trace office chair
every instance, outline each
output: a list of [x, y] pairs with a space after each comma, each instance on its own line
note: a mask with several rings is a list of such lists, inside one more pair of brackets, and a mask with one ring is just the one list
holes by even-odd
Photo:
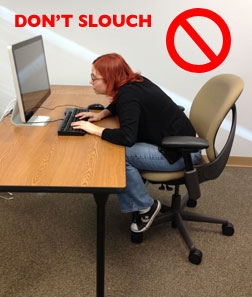
[[[244, 82], [240, 77], [230, 74], [222, 74], [214, 77], [205, 83], [196, 96], [192, 104], [189, 117], [192, 124], [197, 133], [197, 137], [179, 136], [172, 136], [163, 138], [162, 143], [159, 149], [164, 152], [177, 150], [183, 157], [185, 164], [185, 171], [169, 172], [163, 172], [141, 171], [142, 178], [150, 183], [166, 185], [167, 189], [175, 185], [175, 190], [172, 196], [172, 202], [170, 207], [162, 204], [161, 210], [159, 214], [155, 219], [152, 225], [160, 224], [167, 221], [171, 222], [173, 227], [178, 229], [190, 250], [189, 257], [189, 261], [194, 264], [200, 264], [202, 259], [202, 252], [195, 247], [190, 237], [183, 221], [189, 221], [204, 222], [222, 224], [222, 233], [227, 236], [233, 235], [234, 231], [233, 225], [227, 220], [191, 212], [184, 211], [185, 206], [195, 207], [200, 196], [200, 183], [210, 180], [217, 179], [224, 169], [228, 160], [235, 134], [237, 116], [235, 103], [242, 91], [244, 86]], [[232, 123], [228, 138], [220, 153], [216, 152], [215, 141], [218, 130], [230, 110], [232, 110]], [[198, 151], [206, 148], [206, 158], [201, 158], [200, 163], [196, 165], [192, 164], [190, 153]], [[143, 233], [137, 233], [131, 232], [131, 241], [135, 243], [141, 243], [143, 239]], [[179, 192], [179, 186], [185, 184], [188, 193], [181, 199]]]

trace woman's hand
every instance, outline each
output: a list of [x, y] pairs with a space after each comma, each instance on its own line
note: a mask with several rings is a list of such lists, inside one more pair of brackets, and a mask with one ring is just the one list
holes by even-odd
[[88, 121], [91, 122], [100, 121], [102, 119], [101, 114], [101, 112], [80, 112], [82, 113], [78, 113], [75, 117], [81, 119], [79, 120], [86, 118], [88, 118]]
[[73, 129], [81, 129], [85, 131], [90, 134], [95, 134], [93, 135], [101, 136], [103, 131], [106, 128], [100, 127], [91, 123], [87, 121], [78, 121], [76, 122], [72, 122], [71, 125]]

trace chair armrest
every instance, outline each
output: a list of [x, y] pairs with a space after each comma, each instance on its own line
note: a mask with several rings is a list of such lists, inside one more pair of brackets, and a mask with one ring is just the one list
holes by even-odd
[[209, 142], [206, 140], [201, 138], [190, 136], [168, 136], [163, 138], [160, 146], [166, 149], [175, 150], [181, 150], [185, 149], [190, 151], [198, 151], [209, 147]]
[[[193, 165], [191, 155], [192, 152], [197, 152], [201, 150], [209, 147], [209, 142], [204, 139], [191, 136], [169, 136], [162, 139], [160, 152], [164, 155], [171, 164], [170, 159], [172, 159], [172, 162], [176, 161], [182, 155], [184, 160], [185, 168], [184, 179], [185, 177], [185, 182], [189, 197], [191, 200], [195, 200], [199, 198], [201, 194], [200, 193], [198, 174], [196, 170]], [[177, 154], [177, 158], [172, 154]]]

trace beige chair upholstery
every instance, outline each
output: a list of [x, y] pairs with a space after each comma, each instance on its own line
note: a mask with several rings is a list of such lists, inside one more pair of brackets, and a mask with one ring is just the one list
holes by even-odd
[[[243, 80], [238, 76], [231, 74], [222, 74], [214, 77], [205, 83], [196, 96], [192, 104], [190, 112], [190, 120], [197, 133], [197, 136], [209, 142], [209, 146], [206, 150], [206, 159], [202, 159], [198, 165], [194, 166], [194, 170], [198, 173], [196, 181], [199, 184], [208, 180], [217, 178], [224, 169], [230, 153], [234, 137], [236, 124], [236, 110], [235, 103], [242, 91], [244, 86]], [[202, 257], [202, 252], [195, 248], [185, 227], [183, 220], [197, 221], [222, 224], [222, 230], [224, 235], [231, 235], [235, 232], [232, 224], [223, 219], [213, 218], [203, 215], [186, 212], [182, 209], [186, 206], [196, 206], [198, 197], [190, 197], [190, 184], [185, 178], [185, 171], [171, 172], [160, 172], [142, 171], [141, 174], [144, 179], [152, 183], [162, 183], [168, 185], [175, 185], [175, 192], [171, 207], [162, 205], [162, 213], [155, 219], [154, 224], [165, 221], [164, 216], [169, 221], [171, 221], [173, 226], [177, 227], [185, 240], [190, 250], [189, 259], [193, 264], [200, 264]], [[228, 139], [225, 145], [218, 155], [215, 146], [215, 139], [220, 126], [226, 116], [232, 109], [232, 125]], [[179, 185], [185, 184], [188, 190], [188, 193], [182, 200], [179, 194]], [[131, 238], [133, 242], [141, 242], [143, 238], [143, 234], [132, 234]], [[167, 144], [171, 137], [166, 139]]]
[[[232, 106], [238, 98], [244, 87], [244, 82], [240, 77], [230, 74], [222, 74], [214, 77], [207, 82], [200, 90], [196, 96], [192, 104], [189, 117], [192, 124], [199, 137], [209, 140], [209, 147], [206, 151], [208, 160], [212, 161], [216, 159], [215, 150], [215, 141], [216, 135], [221, 124], [226, 115], [230, 110]], [[155, 182], [165, 182], [183, 177], [184, 175], [184, 171], [172, 172], [158, 172], [142, 171], [141, 174], [144, 179]], [[202, 158], [201, 163], [205, 163], [208, 161], [203, 159]]]

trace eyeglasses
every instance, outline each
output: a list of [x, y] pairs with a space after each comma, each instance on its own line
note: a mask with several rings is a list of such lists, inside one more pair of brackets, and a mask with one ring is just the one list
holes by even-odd
[[95, 77], [95, 76], [92, 72], [91, 74], [91, 79], [93, 82], [99, 80], [103, 80], [103, 78], [99, 78]]

